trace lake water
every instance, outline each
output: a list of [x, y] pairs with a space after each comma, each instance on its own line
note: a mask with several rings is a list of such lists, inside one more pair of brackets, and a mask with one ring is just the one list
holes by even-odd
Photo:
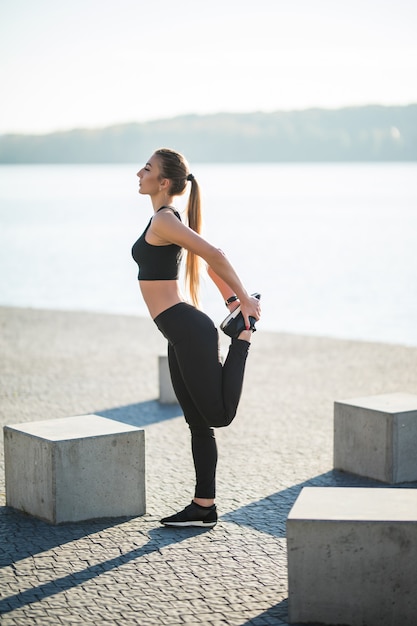
[[[249, 290], [262, 292], [263, 316], [259, 329], [417, 345], [417, 164], [195, 164], [192, 169], [203, 189], [205, 236], [226, 252]], [[131, 246], [152, 215], [149, 198], [137, 195], [136, 165], [70, 165], [0, 166], [0, 305], [147, 315], [136, 281], [137, 269], [130, 255]], [[203, 286], [203, 307], [219, 323], [227, 311], [214, 287], [208, 283]]]

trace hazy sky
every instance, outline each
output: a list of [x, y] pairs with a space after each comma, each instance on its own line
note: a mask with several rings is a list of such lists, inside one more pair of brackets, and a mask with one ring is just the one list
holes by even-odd
[[238, 112], [370, 104], [406, 104], [417, 101], [417, 0], [72, 0], [64, 3], [57, 0], [0, 0], [0, 132], [41, 132], [78, 127], [99, 127], [115, 123], [148, 120], [188, 113]]

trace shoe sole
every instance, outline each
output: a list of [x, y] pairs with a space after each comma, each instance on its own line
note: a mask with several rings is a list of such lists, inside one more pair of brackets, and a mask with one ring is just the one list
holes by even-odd
[[186, 522], [161, 522], [164, 526], [175, 527], [207, 527], [211, 528], [215, 526], [217, 523], [217, 521], [213, 522], [195, 521], [188, 521]]
[[240, 304], [233, 312], [229, 314], [221, 324], [220, 327], [221, 330], [224, 330], [230, 322], [232, 320], [237, 317], [240, 314], [241, 310]]

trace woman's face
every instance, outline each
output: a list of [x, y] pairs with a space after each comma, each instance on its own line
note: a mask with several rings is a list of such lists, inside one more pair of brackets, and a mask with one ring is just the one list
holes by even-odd
[[139, 193], [144, 194], [154, 195], [161, 190], [161, 179], [159, 163], [157, 155], [152, 155], [152, 156], [142, 169], [140, 169], [137, 173], [139, 180]]

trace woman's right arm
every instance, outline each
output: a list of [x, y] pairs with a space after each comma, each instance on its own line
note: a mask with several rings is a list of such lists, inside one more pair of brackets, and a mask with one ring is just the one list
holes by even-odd
[[[215, 273], [212, 267], [208, 265], [207, 268], [207, 272], [209, 276], [220, 292], [225, 302], [226, 300], [232, 296], [236, 295], [228, 284], [219, 276]], [[235, 301], [229, 305], [232, 310], [236, 307]]]
[[[226, 299], [235, 294], [238, 298], [242, 314], [245, 321], [246, 328], [249, 329], [249, 316], [254, 317], [257, 321], [260, 317], [260, 304], [258, 299], [253, 296], [250, 296], [244, 287], [232, 266], [223, 252], [220, 249], [214, 248], [211, 254], [211, 259], [204, 257], [208, 264], [207, 272], [220, 291], [225, 301]], [[236, 302], [232, 302], [228, 308], [233, 311], [236, 307]]]
[[260, 316], [260, 307], [259, 300], [249, 295], [233, 267], [223, 252], [208, 242], [194, 231], [183, 224], [172, 214], [164, 212], [156, 215], [153, 219], [151, 229], [164, 241], [176, 244], [196, 254], [206, 261], [208, 265], [217, 276], [229, 287], [230, 291], [229, 295], [235, 294], [239, 298], [242, 312], [247, 328], [249, 328], [249, 315], [258, 320]]

